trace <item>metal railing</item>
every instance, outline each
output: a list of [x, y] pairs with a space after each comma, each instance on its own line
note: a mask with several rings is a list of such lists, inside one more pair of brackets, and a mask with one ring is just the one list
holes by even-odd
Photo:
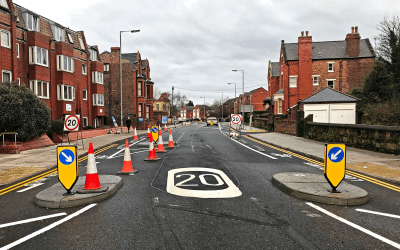
[[16, 136], [19, 134], [16, 132], [2, 132], [0, 135], [1, 136], [3, 137], [3, 147], [5, 147], [5, 139], [4, 135], [9, 134], [14, 134], [15, 136], [15, 147], [17, 148], [16, 140]]

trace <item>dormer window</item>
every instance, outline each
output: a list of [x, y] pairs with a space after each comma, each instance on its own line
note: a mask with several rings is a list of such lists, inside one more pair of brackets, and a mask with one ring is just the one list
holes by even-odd
[[79, 41], [81, 49], [84, 50], [85, 50], [85, 47], [82, 37], [79, 37]]
[[73, 44], [74, 43], [72, 37], [70, 33], [67, 33], [67, 36], [69, 43]]
[[56, 41], [60, 41], [65, 42], [65, 30], [62, 28], [54, 24], [52, 25], [51, 25], [53, 33], [54, 38]]
[[90, 55], [90, 60], [93, 61], [98, 61], [97, 58], [97, 51], [93, 49], [89, 49]]
[[5, 8], [9, 9], [8, 5], [6, 0], [0, 0], [0, 6], [1, 6]]
[[25, 21], [26, 28], [30, 31], [35, 31], [39, 32], [40, 30], [40, 19], [39, 17], [29, 13], [23, 13], [23, 17]]

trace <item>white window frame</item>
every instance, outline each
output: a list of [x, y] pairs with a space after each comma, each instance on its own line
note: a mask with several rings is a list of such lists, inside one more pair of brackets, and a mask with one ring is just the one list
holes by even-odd
[[0, 0], [0, 6], [1, 6], [5, 8], [9, 9], [8, 5], [6, 0]]
[[96, 71], [92, 71], [92, 83], [101, 84], [103, 84], [104, 76], [102, 72]]
[[92, 96], [93, 102], [93, 106], [104, 106], [104, 95], [102, 94], [93, 94]]
[[72, 34], [67, 32], [67, 34], [68, 42], [72, 44], [74, 43], [73, 39], [71, 35]]
[[66, 71], [64, 72], [74, 73], [74, 67], [75, 69], [74, 63], [74, 59], [71, 57], [64, 55], [57, 55], [57, 71]]
[[[334, 62], [328, 62], [328, 72], [334, 72]], [[329, 68], [332, 67], [331, 69]]]
[[142, 117], [142, 104], [138, 104], [138, 114], [141, 119]]
[[49, 67], [49, 60], [48, 51], [47, 49], [36, 46], [30, 46], [29, 49], [29, 64], [34, 64], [42, 66]]
[[[296, 88], [297, 86], [297, 80], [298, 76], [297, 75], [295, 76], [289, 76], [289, 88]], [[293, 81], [294, 78], [294, 83]]]
[[85, 46], [83, 40], [83, 38], [82, 37], [78, 37], [81, 49], [84, 50], [85, 50]]
[[104, 72], [109, 72], [110, 70], [110, 64], [108, 63], [104, 63]]
[[142, 85], [140, 81], [138, 84], [138, 96], [142, 96]]
[[[49, 82], [47, 82], [40, 80], [30, 80], [30, 88], [32, 92], [40, 98], [45, 99], [49, 99], [49, 92], [50, 94], [49, 87]], [[44, 86], [46, 86], [46, 91], [44, 91]]]
[[[283, 99], [279, 98], [278, 101], [277, 110], [278, 114], [282, 114], [283, 112]], [[280, 109], [281, 107], [281, 111]]]
[[97, 55], [97, 51], [93, 49], [89, 49], [90, 55], [90, 60], [93, 61], [98, 61]]
[[29, 31], [35, 31], [40, 32], [40, 17], [29, 13], [23, 13], [23, 17], [25, 21], [26, 27]]
[[75, 90], [74, 86], [62, 84], [58, 85], [57, 86], [57, 100], [62, 101], [74, 101], [75, 99]]
[[330, 88], [334, 89], [336, 79], [326, 79], [327, 85], [329, 88], [330, 86], [328, 84], [329, 81], [333, 81], [333, 86]]
[[150, 106], [146, 105], [146, 119], [150, 119]]
[[17, 58], [20, 58], [20, 44], [18, 43], [16, 43], [16, 46]]
[[[318, 86], [319, 84], [319, 79], [320, 75], [312, 75], [312, 78], [313, 86]], [[316, 82], [315, 80], [316, 78]]]
[[[10, 48], [11, 48], [11, 36], [10, 38], [11, 34], [10, 31], [1, 29], [1, 47]], [[8, 40], [6, 40], [2, 37], [7, 36], [6, 39]]]
[[86, 127], [88, 126], [88, 117], [83, 117], [83, 126]]
[[54, 34], [53, 33], [54, 37], [54, 38], [56, 41], [60, 41], [65, 42], [65, 32], [64, 28], [62, 28], [58, 26], [55, 25], [53, 30]]
[[2, 70], [2, 82], [6, 82], [4, 80], [4, 73], [11, 75], [10, 76], [10, 83], [12, 80], [12, 72], [7, 70]]
[[87, 75], [87, 65], [86, 64], [82, 64], [82, 73], [83, 75]]
[[87, 93], [88, 93], [86, 89], [83, 89], [83, 100], [87, 100]]
[[20, 87], [21, 83], [20, 78], [17, 78], [17, 82]]

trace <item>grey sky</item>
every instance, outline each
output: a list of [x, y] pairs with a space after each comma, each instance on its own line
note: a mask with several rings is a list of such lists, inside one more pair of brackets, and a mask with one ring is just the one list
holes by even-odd
[[352, 26], [358, 26], [361, 38], [369, 38], [374, 46], [374, 37], [379, 34], [376, 27], [386, 14], [390, 19], [400, 8], [400, 2], [395, 0], [355, 0], [318, 1], [305, 0], [291, 1], [249, 0], [245, 1], [233, 0], [150, 0], [144, 1], [110, 0], [70, 0], [67, 5], [65, 1], [43, 0], [15, 0], [14, 2], [28, 9], [74, 30], [84, 30], [89, 45], [98, 45], [101, 52], [119, 45], [119, 30], [141, 29], [140, 33], [124, 33], [122, 39], [122, 53], [141, 51], [142, 59], [148, 58], [151, 70], [151, 77], [156, 87], [162, 91], [168, 91], [173, 86], [195, 104], [203, 104], [202, 96], [206, 97], [205, 101], [210, 104], [216, 99], [221, 98], [221, 90], [225, 97], [234, 98], [234, 85], [227, 85], [228, 81], [236, 83], [238, 95], [242, 92], [242, 72], [232, 72], [232, 69], [245, 70], [245, 92], [261, 86], [267, 89], [267, 74], [268, 60], [278, 61], [281, 40], [295, 43], [301, 31], [309, 31], [314, 41], [328, 41], [343, 40], [350, 31]]

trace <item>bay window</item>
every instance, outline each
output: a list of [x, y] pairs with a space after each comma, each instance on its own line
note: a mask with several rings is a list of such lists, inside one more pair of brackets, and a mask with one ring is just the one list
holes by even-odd
[[74, 62], [73, 58], [69, 57], [70, 56], [61, 55], [57, 55], [57, 70], [60, 71], [64, 71], [72, 73], [74, 72]]
[[104, 95], [102, 94], [93, 94], [93, 106], [104, 106]]
[[92, 71], [92, 83], [103, 84], [103, 73], [98, 71]]
[[66, 101], [74, 101], [75, 97], [75, 89], [73, 86], [61, 84], [62, 85], [57, 85], [57, 100]]
[[30, 90], [40, 98], [49, 98], [49, 82], [47, 82], [39, 80], [30, 80]]
[[29, 49], [29, 64], [35, 64], [48, 67], [49, 65], [48, 54], [48, 50], [37, 46], [30, 46]]

